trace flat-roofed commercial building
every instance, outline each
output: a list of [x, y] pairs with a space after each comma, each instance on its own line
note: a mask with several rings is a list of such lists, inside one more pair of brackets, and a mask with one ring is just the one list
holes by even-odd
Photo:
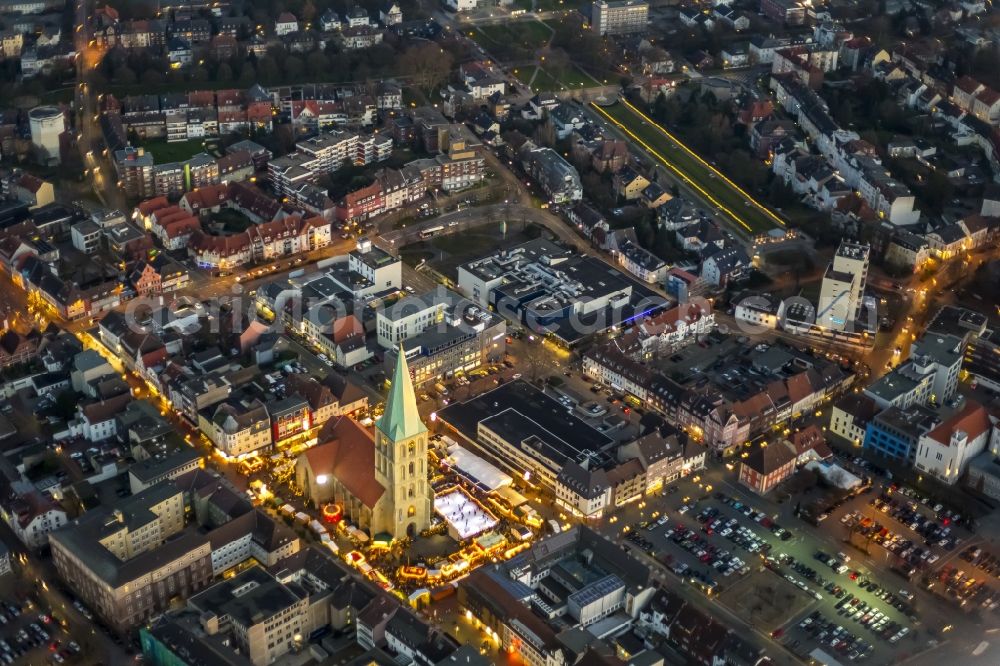
[[378, 313], [378, 332], [380, 344], [388, 348], [384, 360], [387, 375], [395, 365], [395, 358], [401, 342], [416, 385], [470, 371], [484, 364], [501, 360], [505, 350], [506, 323], [504, 319], [454, 292], [441, 289], [435, 292], [404, 300]]

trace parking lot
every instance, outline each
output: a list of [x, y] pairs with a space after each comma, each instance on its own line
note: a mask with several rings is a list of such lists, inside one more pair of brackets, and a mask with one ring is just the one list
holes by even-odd
[[[795, 518], [774, 513], [773, 505], [728, 482], [721, 491], [697, 475], [666, 488], [661, 498], [648, 502], [645, 519], [624, 534], [633, 547], [647, 552], [679, 577], [742, 616], [751, 617], [753, 626], [804, 659], [817, 647], [845, 662], [885, 664], [934, 645], [936, 639], [928, 640], [928, 632], [919, 629], [920, 615], [914, 596], [915, 588], [902, 577], [873, 572], [872, 563], [839, 539], [820, 539], [813, 535], [814, 530]], [[873, 495], [861, 495], [844, 503], [845, 512], [866, 503]], [[839, 535], [831, 518], [820, 531]]]
[[24, 663], [38, 664], [43, 663], [82, 663], [81, 648], [69, 635], [64, 626], [66, 620], [53, 615], [49, 609], [40, 607], [37, 601], [30, 599], [22, 601], [12, 596], [0, 599], [0, 662], [7, 664]]
[[888, 551], [893, 566], [908, 576], [929, 570], [945, 555], [953, 551], [968, 535], [960, 532], [961, 517], [954, 515], [940, 505], [933, 507], [925, 507], [904, 495], [905, 489], [894, 489], [890, 486], [877, 496], [870, 499], [863, 509], [849, 509], [839, 520], [851, 531], [849, 536], [855, 544], [874, 544]]
[[945, 506], [931, 502], [928, 498], [908, 488], [887, 483], [877, 487], [863, 502], [858, 498], [830, 514], [830, 519], [842, 523], [849, 549], [864, 557], [868, 557], [911, 581], [914, 587], [926, 587], [934, 594], [951, 602], [947, 608], [985, 612], [995, 611], [1000, 605], [999, 562], [970, 530], [967, 517]]
[[931, 590], [943, 596], [955, 603], [964, 610], [995, 611], [1000, 605], [1000, 591], [998, 591], [998, 579], [1000, 579], [1000, 559], [986, 545], [970, 545], [954, 558], [934, 573], [931, 583]]

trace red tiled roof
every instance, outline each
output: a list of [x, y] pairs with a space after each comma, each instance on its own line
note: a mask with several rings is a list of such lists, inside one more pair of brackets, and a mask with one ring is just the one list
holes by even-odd
[[963, 76], [955, 82], [954, 87], [968, 94], [973, 94], [981, 85], [978, 81], [968, 76]]
[[[238, 89], [216, 90], [216, 102], [219, 107], [228, 106], [242, 106], [245, 102], [245, 95], [244, 91]], [[224, 37], [232, 38], [227, 35], [216, 35], [212, 42], [219, 40]]]
[[800, 457], [811, 449], [821, 458], [826, 458], [832, 455], [832, 452], [827, 444], [825, 437], [819, 427], [813, 424], [792, 436], [791, 441], [795, 449], [796, 455]]
[[218, 236], [205, 233], [199, 229], [191, 235], [188, 245], [189, 249], [195, 252], [212, 252], [222, 256], [227, 256], [239, 253], [250, 245], [250, 237], [245, 233], [226, 236]]
[[217, 162], [220, 173], [227, 173], [241, 167], [253, 165], [253, 160], [249, 151], [242, 150], [230, 153], [218, 158]]
[[804, 371], [787, 379], [786, 384], [789, 398], [794, 403], [800, 402], [813, 393], [813, 389], [809, 380], [808, 374]]
[[185, 216], [180, 218], [174, 219], [160, 225], [168, 238], [176, 238], [180, 236], [191, 234], [196, 231], [200, 231], [201, 227], [199, 220], [191, 216]]
[[340, 417], [327, 422], [319, 434], [319, 440], [323, 443], [306, 451], [304, 455], [314, 475], [329, 475], [337, 479], [347, 491], [369, 508], [373, 508], [385, 492], [384, 488], [375, 477], [375, 444], [371, 434], [352, 419], [348, 417]]
[[110, 420], [117, 414], [122, 411], [125, 407], [132, 399], [130, 393], [126, 393], [98, 402], [92, 403], [81, 408], [82, 413], [89, 423], [94, 424]]
[[228, 200], [229, 190], [226, 185], [207, 185], [188, 192], [183, 197], [189, 207], [195, 210], [206, 208], [211, 208], [220, 205]]
[[44, 184], [43, 180], [31, 174], [23, 173], [17, 182], [19, 186], [33, 193], [37, 193], [38, 191]]
[[986, 88], [977, 95], [976, 99], [988, 106], [993, 106], [998, 101], [1000, 101], [1000, 93], [990, 88]]
[[363, 326], [356, 316], [351, 315], [337, 320], [334, 322], [332, 334], [332, 338], [334, 342], [339, 344], [349, 337], [360, 334], [364, 332]]
[[993, 427], [987, 411], [979, 402], [969, 400], [963, 409], [929, 432], [927, 436], [945, 446], [949, 446], [952, 434], [957, 431], [964, 431], [970, 441], [975, 439]]
[[248, 119], [257, 121], [270, 119], [272, 116], [272, 106], [270, 102], [253, 102], [248, 105], [247, 110], [247, 115]]
[[169, 203], [166, 197], [162, 196], [161, 197], [157, 197], [141, 202], [137, 207], [141, 215], [146, 216], [151, 214], [156, 211], [169, 207]]
[[191, 107], [215, 107], [215, 92], [208, 90], [206, 91], [192, 91], [188, 93], [188, 102]]
[[760, 443], [754, 446], [749, 455], [742, 463], [762, 475], [768, 475], [793, 462], [797, 457], [790, 447], [781, 442], [776, 442], [771, 444]]
[[247, 118], [247, 111], [239, 109], [237, 110], [223, 110], [218, 112], [218, 121], [221, 123], [246, 122]]
[[357, 205], [361, 201], [369, 197], [377, 195], [381, 193], [381, 186], [378, 180], [368, 186], [347, 194], [344, 198], [345, 207], [351, 208]]

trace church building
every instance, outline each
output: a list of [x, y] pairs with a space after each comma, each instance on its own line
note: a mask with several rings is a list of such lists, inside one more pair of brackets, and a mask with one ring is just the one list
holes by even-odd
[[328, 420], [318, 436], [319, 444], [303, 453], [296, 462], [296, 479], [305, 496], [318, 506], [331, 502], [340, 504], [346, 517], [373, 537], [386, 536], [393, 538], [415, 536], [430, 526], [432, 501], [427, 466], [428, 430], [419, 417], [414, 389], [404, 353], [400, 349], [384, 413], [376, 423], [374, 436], [350, 417], [345, 416]]

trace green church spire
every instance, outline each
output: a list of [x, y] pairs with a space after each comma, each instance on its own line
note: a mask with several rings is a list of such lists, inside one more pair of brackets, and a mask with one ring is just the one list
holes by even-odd
[[383, 415], [377, 422], [376, 427], [391, 441], [399, 441], [411, 438], [427, 431], [426, 427], [419, 417], [415, 392], [406, 361], [405, 352], [401, 343], [397, 353], [397, 360], [390, 390]]

